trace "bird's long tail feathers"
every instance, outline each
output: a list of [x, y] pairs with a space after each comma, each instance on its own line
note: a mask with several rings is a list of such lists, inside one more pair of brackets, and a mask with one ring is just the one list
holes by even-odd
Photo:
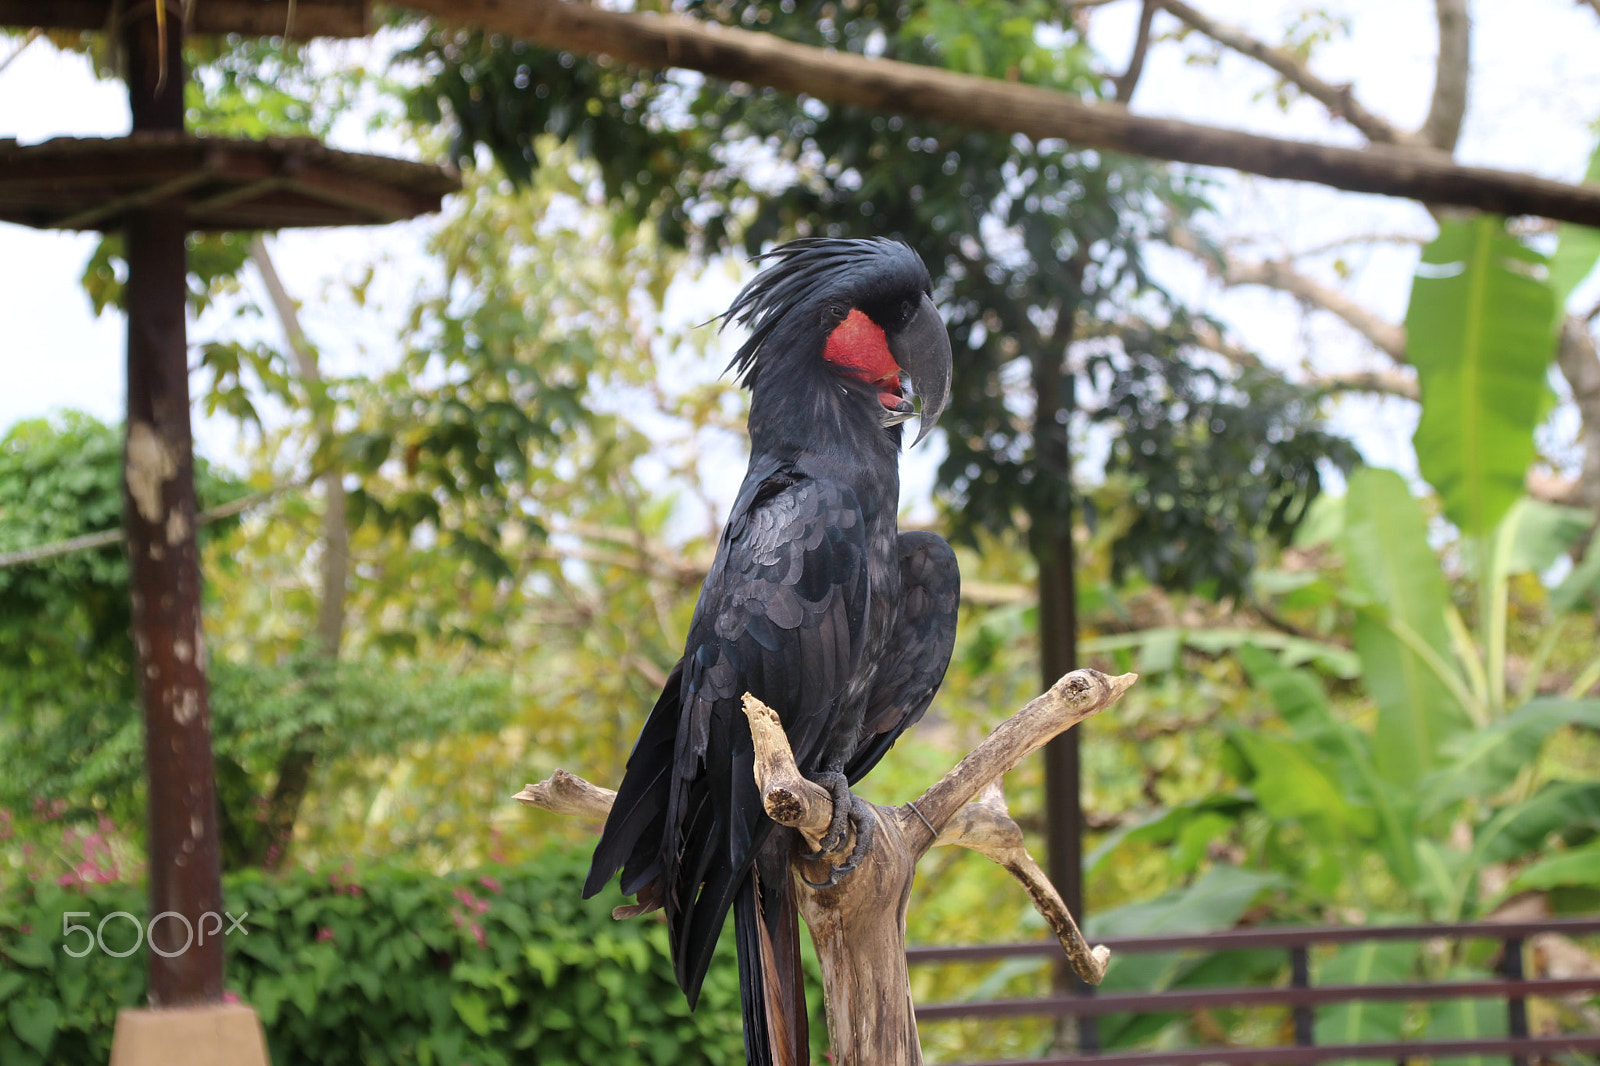
[[622, 868], [624, 893], [631, 894], [645, 888], [661, 874], [660, 854], [670, 792], [674, 747], [681, 702], [680, 693], [683, 664], [681, 660], [674, 667], [637, 740], [593, 858], [583, 892], [584, 899], [592, 897]]
[[808, 1020], [801, 962], [798, 902], [789, 872], [790, 844], [787, 833], [780, 830], [767, 839], [751, 872], [735, 895], [734, 912], [747, 1061], [752, 1066], [809, 1066]]

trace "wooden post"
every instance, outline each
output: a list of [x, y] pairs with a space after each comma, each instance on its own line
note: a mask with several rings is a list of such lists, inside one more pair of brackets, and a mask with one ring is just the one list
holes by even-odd
[[[1075, 971], [1090, 985], [1101, 981], [1110, 952], [1087, 944], [1061, 897], [1023, 846], [1021, 830], [1009, 816], [1000, 787], [1001, 776], [1054, 737], [1111, 705], [1135, 682], [1136, 674], [1109, 677], [1091, 669], [1071, 672], [997, 728], [959, 764], [916, 799], [898, 807], [876, 806], [880, 828], [873, 847], [856, 871], [831, 888], [816, 889], [797, 876], [801, 913], [811, 930], [822, 972], [832, 1060], [838, 1066], [916, 1066], [921, 1060], [905, 955], [906, 911], [916, 864], [935, 844], [953, 844], [977, 850], [1013, 873], [1053, 929]], [[745, 704], [755, 750], [755, 776], [768, 816], [799, 830], [814, 847], [832, 820], [830, 792], [800, 775], [776, 713], [747, 694]], [[515, 798], [526, 805], [603, 822], [616, 794], [558, 769], [547, 781], [525, 787]], [[619, 918], [644, 913], [640, 907], [623, 907]], [[796, 870], [817, 881], [824, 870]]]
[[[181, 206], [129, 211], [125, 221], [128, 333], [127, 364], [128, 407], [124, 467], [124, 515], [132, 595], [132, 622], [145, 724], [149, 803], [149, 1001], [154, 1008], [221, 1003], [223, 995], [222, 912], [217, 817], [202, 625], [186, 338], [186, 216]], [[183, 4], [168, 4], [162, 21], [149, 6], [127, 15], [123, 30], [134, 131], [183, 130]]]
[[[182, 206], [130, 210], [124, 220], [128, 330], [127, 369], [128, 408], [124, 454], [124, 523], [129, 561], [133, 634], [146, 733], [149, 821], [149, 920], [145, 928], [150, 1010], [120, 1010], [112, 1042], [111, 1066], [160, 1066], [225, 1063], [235, 1066], [268, 1066], [268, 1056], [260, 1019], [249, 1006], [225, 1003], [220, 851], [201, 604], [186, 333], [186, 213]], [[166, 5], [161, 19], [149, 5], [125, 14], [122, 29], [134, 131], [183, 131], [183, 3], [155, 0]]]

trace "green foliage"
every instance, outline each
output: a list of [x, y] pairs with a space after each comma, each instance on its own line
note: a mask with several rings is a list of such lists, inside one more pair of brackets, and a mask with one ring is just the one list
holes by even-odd
[[1339, 541], [1345, 560], [1351, 598], [1357, 606], [1354, 641], [1364, 667], [1364, 680], [1379, 708], [1375, 737], [1379, 773], [1393, 782], [1432, 769], [1439, 744], [1452, 733], [1468, 725], [1463, 707], [1446, 686], [1451, 675], [1439, 673], [1451, 650], [1446, 615], [1448, 596], [1435, 557], [1427, 542], [1424, 515], [1400, 477], [1388, 471], [1365, 468], [1352, 477], [1345, 507], [1345, 525]]
[[1319, 427], [1315, 405], [1309, 395], [1274, 374], [1252, 369], [1231, 380], [1212, 367], [1183, 359], [1183, 331], [1152, 331], [1141, 338], [1127, 331], [1119, 355], [1091, 355], [1085, 374], [1106, 396], [1090, 421], [1116, 428], [1107, 472], [1128, 478], [1133, 485], [1131, 522], [1111, 544], [1111, 577], [1119, 583], [1128, 571], [1138, 571], [1151, 583], [1173, 591], [1206, 587], [1215, 595], [1240, 598], [1245, 592], [1263, 540], [1286, 544], [1321, 491], [1324, 462], [1347, 474], [1358, 460], [1353, 445]]
[[[0, 809], [16, 810], [26, 830], [34, 803], [67, 803], [66, 818], [90, 823], [103, 814], [124, 827], [143, 822], [143, 731], [134, 684], [126, 561], [120, 545], [0, 569], [0, 746], [17, 756], [0, 783]], [[465, 678], [435, 667], [366, 658], [332, 664], [288, 652], [270, 666], [213, 655], [210, 666], [212, 729], [224, 830], [225, 859], [230, 866], [260, 863], [279, 841], [263, 836], [268, 803], [285, 757], [297, 753], [328, 760], [374, 759], [450, 732], [469, 735], [493, 729], [508, 712], [506, 676], [489, 670]], [[31, 547], [121, 526], [121, 439], [116, 429], [70, 413], [53, 422], [22, 423], [0, 440], [0, 551]], [[196, 462], [202, 508], [238, 497], [246, 488]], [[229, 531], [212, 525], [201, 536], [206, 540]]]
[[1525, 474], [1534, 457], [1533, 431], [1547, 409], [1549, 392], [1545, 377], [1553, 353], [1555, 296], [1549, 283], [1535, 276], [1547, 260], [1511, 235], [1500, 217], [1479, 214], [1469, 221], [1443, 220], [1438, 237], [1424, 250], [1406, 318], [1408, 360], [1417, 367], [1424, 410], [1414, 438], [1421, 472], [1439, 493], [1446, 516], [1469, 536], [1486, 537], [1522, 493]]
[[[247, 259], [249, 235], [228, 232], [219, 234], [191, 233], [186, 239], [186, 281], [189, 306], [198, 315], [211, 308], [221, 294], [237, 292], [237, 275]], [[120, 232], [113, 232], [103, 237], [92, 252], [80, 280], [96, 314], [102, 314], [108, 310], [121, 311], [124, 306], [127, 266]]]
[[[85, 753], [105, 744], [136, 719], [126, 558], [119, 544], [0, 569], [0, 749], [17, 754], [0, 780], [0, 807], [28, 809], [36, 799], [71, 799], [76, 806], [91, 802], [71, 785], [83, 767]], [[121, 432], [86, 415], [68, 412], [53, 419], [19, 423], [0, 438], [0, 552], [37, 547], [88, 534], [118, 530], [121, 525]], [[195, 465], [200, 507], [215, 506], [244, 494], [245, 488], [198, 460]], [[217, 535], [215, 526], [201, 532], [202, 539]]]
[[[698, 1008], [690, 1012], [673, 978], [664, 925], [655, 917], [616, 923], [608, 911], [623, 900], [613, 894], [582, 902], [579, 893], [587, 855], [550, 851], [528, 865], [488, 867], [437, 877], [388, 866], [270, 876], [251, 873], [225, 879], [224, 907], [243, 924], [226, 936], [227, 987], [260, 1013], [273, 1061], [333, 1064], [500, 1063], [735, 1064], [743, 1061], [737, 977], [729, 938], [707, 977]], [[117, 958], [96, 948], [81, 957], [85, 933], [64, 933], [68, 924], [95, 928], [112, 912], [145, 915], [143, 889], [122, 883], [79, 893], [23, 883], [0, 894], [0, 1013], [12, 1023], [0, 1030], [0, 1060], [8, 1065], [105, 1063], [117, 1009], [144, 1005], [144, 951]], [[110, 950], [124, 952], [134, 940], [127, 918], [107, 921], [101, 935]]]

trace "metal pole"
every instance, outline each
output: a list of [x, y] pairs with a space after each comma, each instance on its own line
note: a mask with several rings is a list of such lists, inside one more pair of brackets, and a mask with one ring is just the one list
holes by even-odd
[[[1516, 937], [1504, 940], [1501, 968], [1502, 975], [1509, 980], [1520, 981], [1524, 979], [1523, 951], [1524, 941]], [[1519, 995], [1509, 995], [1507, 999], [1508, 1035], [1516, 1039], [1525, 1039], [1529, 1036], [1526, 999]], [[1524, 1055], [1513, 1055], [1510, 1060], [1512, 1066], [1528, 1066], [1528, 1057]]]
[[[1315, 1008], [1309, 1004], [1301, 1004], [1292, 1008], [1292, 1014], [1296, 1046], [1314, 1046]], [[1310, 988], [1309, 951], [1307, 945], [1301, 944], [1290, 948], [1291, 972], [1291, 988]]]
[[[125, 220], [128, 334], [127, 367], [128, 409], [124, 461], [124, 520], [129, 558], [134, 640], [145, 721], [149, 804], [149, 1002], [154, 1008], [220, 1003], [223, 995], [222, 910], [216, 802], [202, 628], [186, 341], [186, 214], [181, 207], [130, 211]], [[168, 4], [163, 28], [150, 8], [125, 17], [123, 32], [134, 131], [183, 130], [182, 4]]]
[[[1038, 566], [1040, 664], [1042, 684], [1048, 686], [1077, 666], [1077, 624], [1068, 427], [1075, 402], [1075, 377], [1061, 365], [1036, 357], [1034, 380], [1036, 396], [1035, 449], [1042, 482], [1058, 485], [1068, 494], [1065, 507], [1033, 515], [1032, 547]], [[1043, 750], [1045, 784], [1047, 872], [1065, 904], [1081, 924], [1085, 916], [1082, 877], [1082, 822], [1079, 726], [1050, 741]], [[1076, 1021], [1079, 1051], [1098, 1049], [1098, 1018], [1082, 1015]], [[1057, 965], [1055, 987], [1092, 995], [1092, 990], [1064, 965]]]

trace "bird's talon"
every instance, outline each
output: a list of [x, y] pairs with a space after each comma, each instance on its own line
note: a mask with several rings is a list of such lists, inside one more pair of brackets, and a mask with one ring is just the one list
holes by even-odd
[[801, 879], [810, 887], [815, 890], [822, 890], [834, 887], [839, 882], [835, 871], [831, 871], [829, 877], [821, 881], [813, 881], [801, 874]]
[[873, 845], [877, 821], [875, 811], [871, 806], [849, 791], [847, 779], [841, 773], [825, 772], [814, 777], [815, 782], [829, 790], [833, 800], [833, 816], [828, 831], [820, 841], [816, 851], [800, 855], [800, 859], [810, 862], [821, 861], [839, 853], [853, 825], [856, 833], [856, 844], [844, 861], [831, 869], [828, 877], [821, 881], [813, 881], [801, 875], [807, 885], [817, 890], [834, 887], [847, 875], [855, 870]]

